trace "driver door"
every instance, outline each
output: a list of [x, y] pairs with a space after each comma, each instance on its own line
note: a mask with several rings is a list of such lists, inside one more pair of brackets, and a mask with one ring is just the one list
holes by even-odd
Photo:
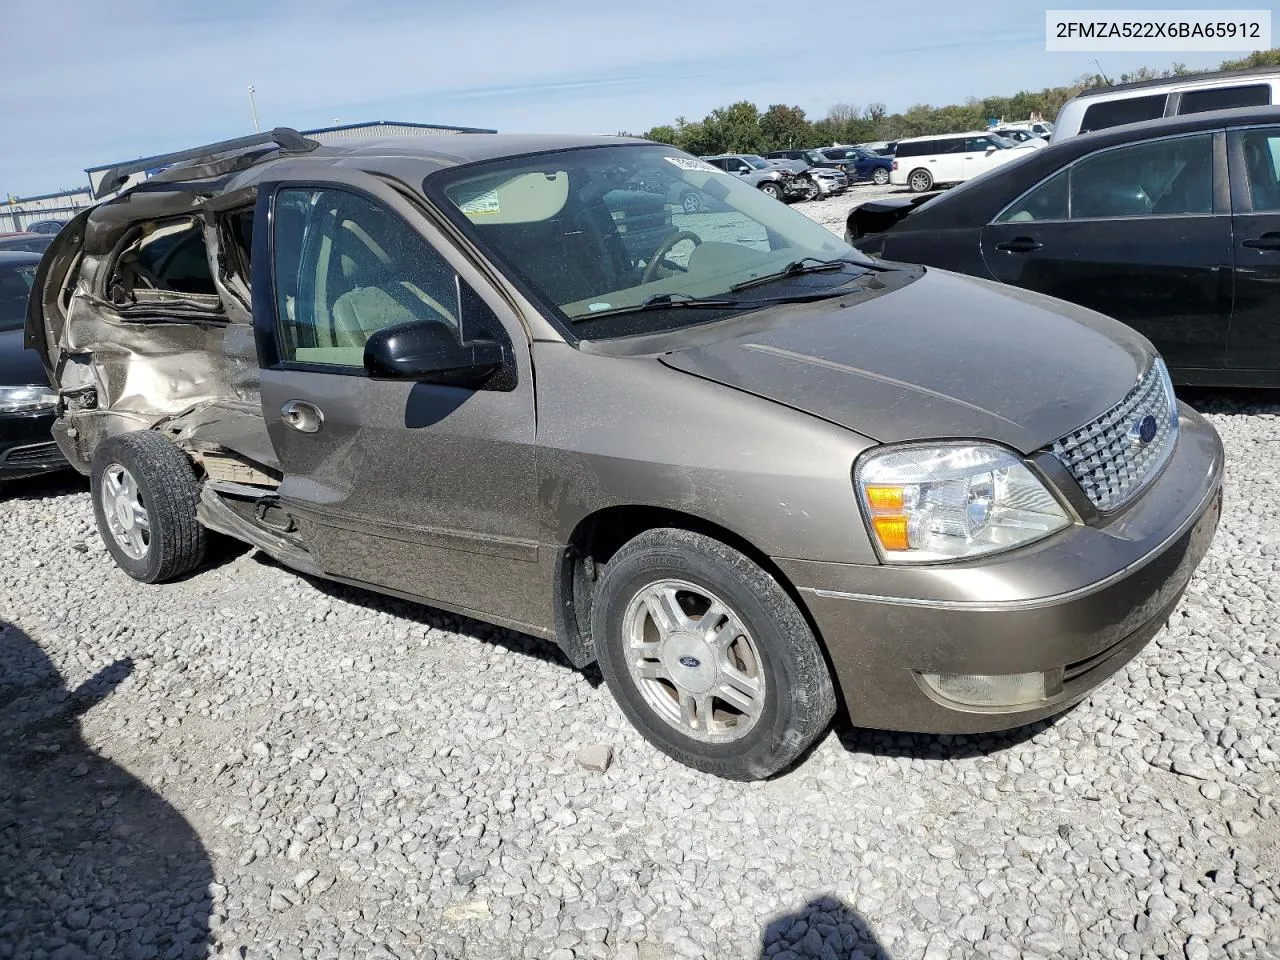
[[[528, 341], [517, 319], [468, 262], [439, 234], [414, 205], [370, 176], [324, 168], [325, 183], [301, 178], [261, 187], [254, 231], [254, 299], [264, 415], [283, 473], [278, 496], [296, 531], [326, 574], [544, 634], [551, 621], [547, 551], [539, 547], [534, 447], [535, 417]], [[463, 342], [481, 338], [501, 341], [509, 367], [489, 384], [470, 387], [402, 379], [375, 379], [364, 371], [364, 345], [377, 330], [408, 324], [436, 324]]]

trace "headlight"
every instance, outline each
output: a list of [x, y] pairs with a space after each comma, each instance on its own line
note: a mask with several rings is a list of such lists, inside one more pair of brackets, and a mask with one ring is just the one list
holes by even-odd
[[855, 482], [863, 509], [881, 557], [888, 563], [914, 563], [971, 558], [1031, 543], [1071, 524], [1069, 516], [1043, 483], [1012, 453], [994, 445], [938, 443], [893, 447], [868, 453], [855, 466]]
[[0, 386], [0, 413], [34, 412], [55, 409], [58, 397], [56, 392], [47, 387], [35, 385], [22, 385], [18, 386]]

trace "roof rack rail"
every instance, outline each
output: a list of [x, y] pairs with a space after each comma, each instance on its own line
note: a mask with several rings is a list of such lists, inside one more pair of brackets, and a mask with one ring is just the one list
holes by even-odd
[[257, 146], [272, 144], [289, 153], [308, 153], [320, 146], [319, 142], [303, 136], [292, 128], [278, 127], [268, 132], [219, 142], [189, 149], [151, 157], [109, 168], [94, 182], [92, 191], [95, 201], [122, 187], [131, 175], [184, 162], [207, 161], [222, 155]]

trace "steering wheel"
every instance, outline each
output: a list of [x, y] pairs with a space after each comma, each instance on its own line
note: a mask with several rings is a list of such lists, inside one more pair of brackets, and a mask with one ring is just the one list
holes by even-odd
[[[681, 230], [664, 240], [647, 263], [642, 277], [642, 283], [648, 283], [654, 281], [657, 277], [657, 269], [664, 261], [665, 257], [675, 245], [683, 240], [691, 240], [695, 247], [701, 244], [702, 240], [697, 234], [685, 230]], [[684, 272], [688, 270], [674, 263], [667, 263], [668, 267]]]

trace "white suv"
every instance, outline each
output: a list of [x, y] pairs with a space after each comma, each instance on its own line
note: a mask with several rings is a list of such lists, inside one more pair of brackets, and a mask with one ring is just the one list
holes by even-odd
[[1057, 142], [1078, 134], [1166, 117], [1241, 107], [1264, 106], [1280, 103], [1280, 71], [1273, 67], [1143, 81], [1086, 90], [1064, 104], [1057, 117], [1051, 140]]
[[1029, 151], [1016, 149], [1009, 141], [985, 131], [970, 131], [962, 133], [911, 138], [898, 141], [889, 183], [908, 186], [915, 193], [925, 192], [937, 185], [960, 183], [1011, 160], [1024, 156]]

